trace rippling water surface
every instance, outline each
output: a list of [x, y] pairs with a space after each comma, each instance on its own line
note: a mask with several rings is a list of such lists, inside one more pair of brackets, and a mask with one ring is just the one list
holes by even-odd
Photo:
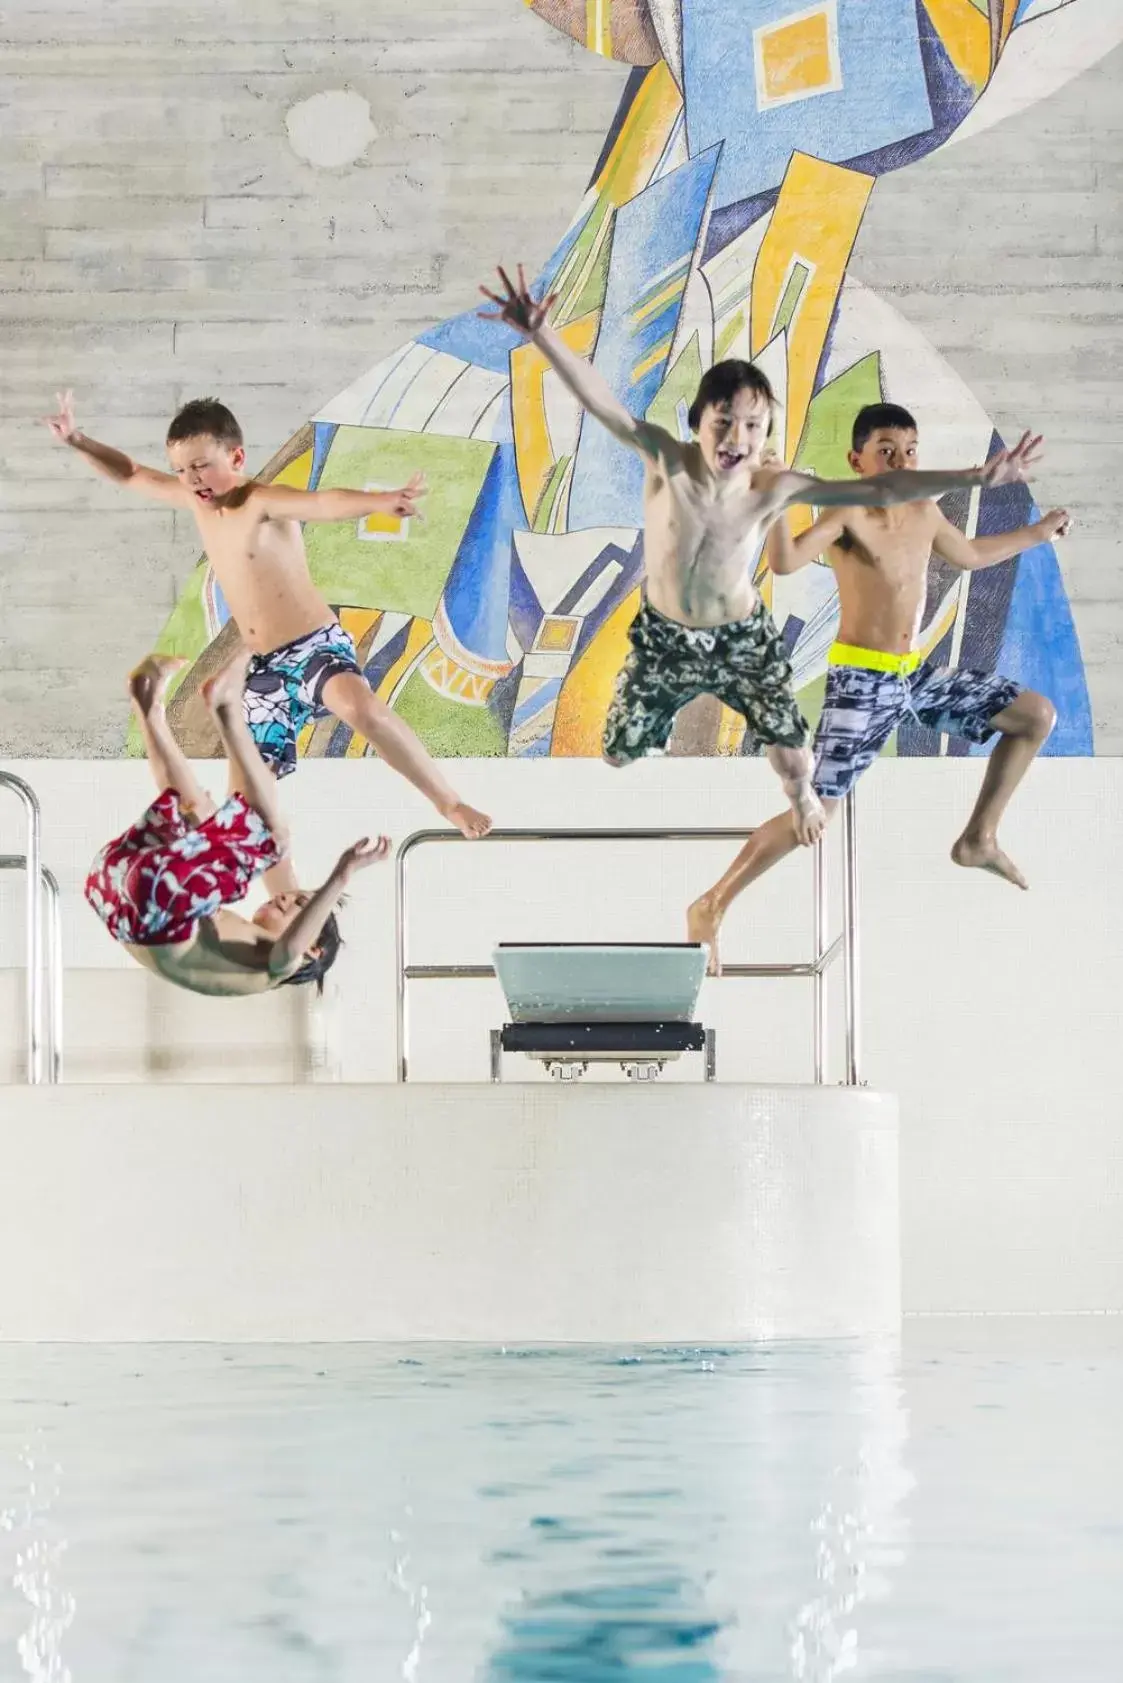
[[842, 1676], [928, 1683], [1117, 1683], [1123, 1676], [1123, 1323], [1091, 1320], [919, 1323], [902, 1344], [527, 1352], [457, 1347], [0, 1347], [0, 1681], [50, 1683], [664, 1683], [825, 1683]]

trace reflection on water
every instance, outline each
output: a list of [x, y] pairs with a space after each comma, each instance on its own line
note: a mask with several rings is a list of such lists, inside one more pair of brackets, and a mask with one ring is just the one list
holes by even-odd
[[1118, 1679], [1123, 1478], [1115, 1437], [1123, 1409], [1123, 1334], [1101, 1326], [1039, 1349], [1024, 1329], [1002, 1350], [928, 1328], [901, 1352], [884, 1345], [622, 1352], [584, 1349], [531, 1353], [431, 1347], [0, 1349], [0, 1677], [62, 1683], [536, 1683], [831, 1683], [842, 1675], [932, 1683]]
[[26, 1599], [29, 1621], [17, 1640], [16, 1649], [24, 1673], [36, 1683], [70, 1683], [71, 1673], [62, 1656], [62, 1637], [72, 1622], [75, 1611], [74, 1598], [60, 1582], [61, 1561], [67, 1547], [65, 1540], [50, 1538], [45, 1525], [59, 1490], [60, 1466], [42, 1462], [38, 1441], [34, 1450], [27, 1447], [19, 1457], [25, 1489], [17, 1506], [0, 1511], [0, 1531], [11, 1533], [15, 1544], [12, 1585]]

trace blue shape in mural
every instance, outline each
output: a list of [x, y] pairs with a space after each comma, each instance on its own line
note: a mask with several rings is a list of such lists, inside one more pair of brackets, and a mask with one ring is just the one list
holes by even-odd
[[[821, 7], [807, 8], [795, 0], [693, 0], [682, 12], [687, 125], [692, 153], [725, 142], [714, 192], [719, 204], [749, 198], [779, 186], [795, 149], [838, 163], [931, 129], [932, 115], [919, 41], [916, 0], [823, 0]], [[770, 102], [758, 83], [758, 56], [766, 53], [768, 29], [807, 14], [807, 10], [822, 10], [830, 62], [825, 81], [817, 84], [809, 71], [809, 91]]]
[[[713, 148], [650, 186], [618, 211], [615, 221], [611, 268], [594, 363], [626, 408], [643, 416], [661, 385], [719, 154], [719, 148]], [[616, 442], [602, 426], [588, 419], [582, 425], [569, 504], [569, 531], [598, 526], [633, 526], [642, 524], [643, 464], [637, 455]]]
[[957, 72], [925, 8], [922, 3], [918, 9], [919, 39], [932, 119], [930, 128], [842, 160], [849, 166], [872, 175], [881, 176], [907, 166], [937, 149], [961, 124], [977, 102], [976, 92]]
[[469, 669], [499, 675], [511, 666], [506, 642], [509, 616], [512, 530], [528, 526], [518, 483], [509, 398], [506, 394], [497, 428], [498, 446], [458, 550], [434, 620], [434, 632], [443, 649]]
[[[485, 319], [473, 308], [417, 336], [417, 343], [438, 351], [442, 351], [495, 373], [508, 374], [510, 353], [525, 342], [518, 332], [496, 321]], [[565, 235], [535, 282], [535, 289], [540, 293], [552, 284], [567, 256], [579, 238], [588, 216], [588, 212]], [[499, 290], [497, 275], [489, 280], [492, 290]], [[481, 296], [480, 308], [492, 308]]]
[[338, 428], [335, 423], [315, 422], [313, 432], [313, 458], [309, 478], [308, 489], [317, 489], [325, 463]]
[[524, 651], [532, 646], [543, 616], [542, 607], [519, 559], [517, 547], [512, 543], [510, 577], [509, 620], [516, 637]]
[[[1050, 756], [1090, 755], [1094, 752], [1091, 706], [1076, 632], [1054, 549], [1048, 544], [1041, 544], [1023, 553], [1016, 564], [1017, 571], [996, 668], [1024, 686], [1046, 695], [1057, 709], [1057, 726], [1041, 752]], [[1039, 518], [1039, 510], [1031, 508], [1030, 521]], [[972, 752], [986, 751], [972, 747]]]
[[[445, 352], [495, 373], [507, 374], [511, 352], [524, 342], [520, 334], [498, 322], [482, 319], [474, 309], [453, 318], [418, 336], [416, 342], [432, 349]], [[482, 298], [481, 306], [488, 307]]]
[[778, 196], [778, 188], [767, 193], [714, 208], [708, 225], [705, 248], [701, 260], [703, 265], [774, 207]]
[[364, 675], [373, 690], [377, 690], [390, 669], [401, 657], [407, 648], [410, 628], [408, 623], [401, 627], [378, 649], [373, 653], [364, 666]]
[[[545, 679], [542, 684], [520, 704], [516, 705], [512, 715], [512, 730], [517, 729], [545, 708], [555, 702], [560, 694], [563, 682], [561, 677]], [[526, 747], [519, 756], [524, 758], [549, 756], [550, 739], [547, 733]]]
[[212, 576], [211, 585], [212, 599], [216, 621], [220, 627], [224, 626], [231, 618], [229, 607], [221, 586], [216, 578]]

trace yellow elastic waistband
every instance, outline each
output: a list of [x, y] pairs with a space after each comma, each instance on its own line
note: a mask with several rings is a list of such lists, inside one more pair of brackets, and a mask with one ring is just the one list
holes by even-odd
[[916, 671], [922, 662], [920, 652], [915, 650], [902, 654], [834, 642], [828, 653], [828, 665], [854, 667], [904, 676]]

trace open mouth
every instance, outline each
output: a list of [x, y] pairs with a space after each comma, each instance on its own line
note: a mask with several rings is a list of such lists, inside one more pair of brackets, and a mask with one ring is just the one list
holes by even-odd
[[744, 453], [720, 448], [717, 452], [717, 464], [720, 469], [725, 472], [733, 471], [742, 464], [745, 459]]
[[197, 488], [194, 494], [198, 500], [210, 502], [214, 500], [214, 493], [210, 489], [204, 488]]

